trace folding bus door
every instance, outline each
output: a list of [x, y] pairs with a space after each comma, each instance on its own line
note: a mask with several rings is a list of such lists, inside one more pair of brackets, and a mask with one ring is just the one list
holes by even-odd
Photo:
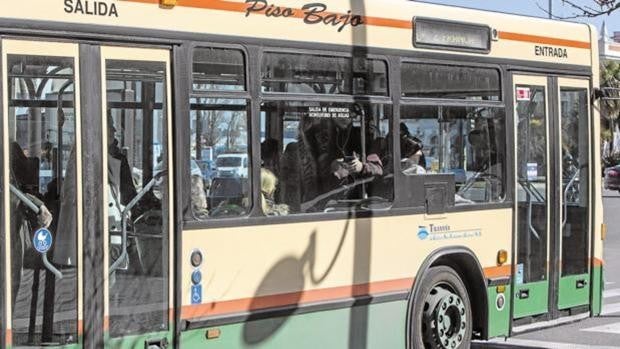
[[2, 193], [4, 224], [0, 229], [0, 242], [3, 242], [4, 260], [0, 261], [6, 282], [1, 283], [4, 308], [3, 318], [4, 342], [0, 346], [14, 348], [41, 346], [71, 348], [81, 347], [82, 323], [82, 269], [81, 234], [82, 216], [80, 144], [80, 137], [78, 48], [77, 44], [1, 39], [2, 67], [1, 79], [2, 103]]
[[522, 76], [514, 75], [513, 79], [515, 114], [516, 150], [516, 246], [516, 265], [514, 277], [514, 319], [546, 313], [548, 309], [549, 279], [549, 232], [550, 228], [549, 187], [550, 172], [549, 149], [549, 117], [548, 78], [543, 76]]
[[589, 80], [558, 78], [557, 88], [558, 92], [559, 112], [556, 147], [559, 149], [556, 153], [560, 158], [556, 160], [561, 191], [558, 202], [559, 206], [559, 218], [556, 224], [556, 228], [559, 245], [558, 298], [557, 303], [558, 309], [562, 310], [579, 306], [587, 306], [590, 302], [590, 186], [590, 125]]
[[104, 332], [106, 336], [106, 347], [134, 347], [154, 349], [172, 347], [173, 312], [171, 311], [173, 298], [172, 255], [172, 225], [171, 192], [172, 174], [169, 167], [172, 162], [169, 149], [171, 124], [170, 115], [170, 51], [158, 49], [140, 49], [116, 47], [101, 47], [102, 90], [103, 116], [102, 121], [104, 149], [108, 150], [103, 162], [102, 185], [104, 189], [104, 230], [106, 234], [104, 262], [105, 311]]

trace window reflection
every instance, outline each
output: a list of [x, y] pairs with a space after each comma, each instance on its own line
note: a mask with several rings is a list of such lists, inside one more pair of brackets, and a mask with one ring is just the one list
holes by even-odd
[[401, 152], [401, 171], [406, 175], [416, 175], [446, 173], [453, 174], [456, 187], [455, 204], [498, 202], [503, 201], [505, 188], [505, 121], [503, 108], [479, 107], [465, 107], [403, 106], [401, 113], [400, 135], [399, 139]]
[[288, 205], [288, 212], [295, 213], [317, 212], [347, 209], [353, 205], [361, 209], [372, 207], [389, 207], [393, 193], [388, 189], [393, 184], [391, 167], [392, 159], [388, 140], [389, 124], [389, 106], [382, 105], [317, 102], [270, 102], [263, 105], [261, 109], [261, 122], [262, 138], [261, 154], [263, 169], [273, 174], [279, 180], [271, 199], [276, 203]]

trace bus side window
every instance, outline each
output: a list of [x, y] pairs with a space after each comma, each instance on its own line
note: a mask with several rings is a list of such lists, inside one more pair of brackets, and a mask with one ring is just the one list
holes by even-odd
[[[393, 195], [391, 188], [393, 184], [392, 157], [388, 139], [390, 107], [378, 104], [368, 104], [364, 105], [326, 102], [292, 102], [270, 102], [262, 104], [261, 115], [261, 127], [266, 137], [261, 148], [261, 156], [264, 168], [276, 175], [278, 184], [275, 191], [274, 203], [288, 205], [290, 213], [324, 212], [355, 209], [362, 210], [386, 208], [390, 206]], [[281, 127], [285, 125], [296, 128], [294, 132]]]
[[[499, 103], [501, 94], [499, 73], [496, 69], [404, 63], [402, 74], [402, 100], [399, 141], [401, 153], [400, 163], [402, 174], [409, 175], [450, 174], [454, 177], [455, 193], [454, 201], [456, 205], [501, 202], [505, 198], [506, 180], [505, 176], [506, 146], [505, 108]], [[439, 102], [427, 105], [413, 104], [413, 98], [430, 98], [451, 100], [451, 106]], [[470, 100], [462, 106], [453, 106], [459, 100]], [[479, 105], [470, 101], [480, 101]]]
[[[191, 211], [193, 220], [205, 220], [219, 218], [243, 216], [250, 212], [251, 204], [251, 168], [249, 138], [249, 101], [242, 96], [246, 94], [245, 69], [245, 57], [242, 51], [234, 49], [206, 48], [195, 48], [193, 55], [193, 70], [192, 89], [190, 99], [190, 127], [191, 139], [190, 143]], [[221, 97], [212, 97], [219, 92], [225, 95]], [[239, 97], [230, 97], [231, 94], [239, 94]]]

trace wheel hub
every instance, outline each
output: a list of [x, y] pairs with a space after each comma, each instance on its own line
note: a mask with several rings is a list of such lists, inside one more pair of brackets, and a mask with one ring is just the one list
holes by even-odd
[[435, 286], [428, 296], [425, 309], [424, 316], [425, 327], [434, 340], [436, 347], [444, 349], [454, 349], [458, 347], [463, 343], [467, 326], [467, 318], [465, 306], [462, 299], [456, 294], [440, 286]]

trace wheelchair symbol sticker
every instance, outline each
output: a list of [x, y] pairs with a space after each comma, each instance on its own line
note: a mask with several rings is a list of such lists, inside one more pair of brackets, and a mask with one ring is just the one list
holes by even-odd
[[33, 246], [35, 250], [42, 254], [47, 252], [52, 246], [53, 241], [52, 240], [52, 234], [48, 229], [42, 228], [36, 231], [33, 238]]
[[202, 302], [202, 289], [201, 285], [192, 285], [191, 288], [191, 304], [201, 304]]

